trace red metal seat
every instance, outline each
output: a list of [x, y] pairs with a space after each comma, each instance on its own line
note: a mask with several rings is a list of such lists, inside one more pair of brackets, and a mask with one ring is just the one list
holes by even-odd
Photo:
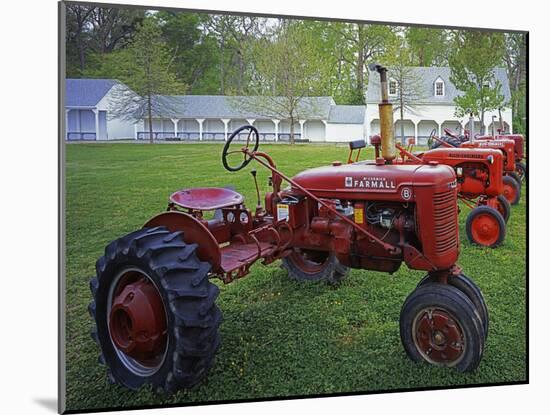
[[199, 188], [183, 189], [173, 193], [170, 197], [170, 202], [171, 202], [185, 209], [197, 210], [201, 210], [205, 211], [219, 209], [225, 207], [233, 206], [242, 204], [244, 200], [243, 196], [233, 190], [225, 188], [215, 188]]

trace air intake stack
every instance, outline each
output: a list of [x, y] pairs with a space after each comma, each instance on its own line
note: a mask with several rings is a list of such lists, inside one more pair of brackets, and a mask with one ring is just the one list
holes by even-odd
[[381, 94], [381, 101], [379, 105], [380, 131], [382, 152], [382, 156], [388, 165], [396, 158], [396, 154], [393, 121], [393, 107], [389, 100], [388, 95], [387, 68], [384, 67], [378, 64], [370, 64], [368, 68], [372, 71], [376, 71], [380, 74]]

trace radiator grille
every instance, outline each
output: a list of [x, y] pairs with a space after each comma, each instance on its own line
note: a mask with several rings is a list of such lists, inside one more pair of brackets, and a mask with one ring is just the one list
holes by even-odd
[[443, 254], [455, 248], [457, 243], [457, 209], [456, 198], [454, 189], [450, 189], [447, 191], [435, 193], [433, 198], [434, 216], [434, 232], [435, 250], [437, 254]]

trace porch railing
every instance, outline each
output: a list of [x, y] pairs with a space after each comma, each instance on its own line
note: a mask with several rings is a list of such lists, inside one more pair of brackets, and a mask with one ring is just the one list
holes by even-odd
[[[200, 138], [200, 132], [194, 131], [178, 132], [176, 136], [173, 132], [161, 132], [153, 131], [153, 140], [164, 140], [169, 141], [173, 140], [177, 141], [181, 140], [198, 141]], [[209, 141], [225, 141], [225, 132], [215, 131], [217, 132], [202, 132], [202, 140]], [[260, 140], [265, 141], [275, 141], [276, 137], [276, 133], [259, 133]], [[146, 131], [138, 131], [137, 136], [138, 140], [148, 140], [150, 132]], [[283, 141], [290, 141], [290, 133], [278, 133], [278, 140]], [[246, 140], [247, 133], [240, 133], [238, 139], [239, 140]], [[302, 141], [300, 132], [294, 134], [296, 141]], [[229, 136], [232, 133], [228, 133]]]
[[96, 133], [94, 132], [67, 132], [67, 140], [96, 140]]

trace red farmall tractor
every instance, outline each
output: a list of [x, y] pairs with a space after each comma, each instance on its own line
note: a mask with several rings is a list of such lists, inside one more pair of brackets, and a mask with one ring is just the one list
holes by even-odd
[[[394, 164], [444, 164], [453, 168], [456, 174], [457, 180], [458, 197], [471, 211], [468, 216], [465, 224], [467, 237], [471, 243], [487, 247], [495, 247], [501, 244], [505, 238], [506, 226], [511, 211], [510, 204], [503, 194], [503, 157], [500, 151], [492, 149], [448, 148], [444, 147], [417, 153], [413, 153], [414, 140], [409, 142], [408, 148], [404, 148], [399, 144], [395, 144], [400, 156], [394, 159]], [[348, 157], [348, 163], [353, 161], [353, 151], [365, 146], [365, 140], [350, 143], [350, 153]], [[373, 136], [370, 143], [374, 145], [376, 159], [380, 158], [380, 150], [381, 140], [379, 136]], [[358, 164], [373, 163], [368, 161], [357, 162], [360, 153], [356, 153], [355, 159]]]
[[[477, 148], [485, 148], [496, 149], [502, 152], [504, 159], [504, 171], [505, 177], [503, 178], [504, 188], [504, 195], [512, 205], [518, 204], [521, 196], [521, 189], [523, 178], [523, 174], [520, 170], [524, 165], [522, 162], [519, 168], [516, 160], [519, 156], [519, 161], [523, 160], [523, 140], [521, 140], [521, 153], [517, 153], [518, 149], [517, 141], [507, 138], [489, 138], [486, 136], [480, 136], [474, 139], [469, 139], [467, 134], [463, 136], [458, 136], [448, 129], [444, 129], [445, 134], [445, 138], [439, 138], [435, 136], [435, 131], [432, 131], [431, 140], [435, 143], [431, 148], [444, 147], [450, 148], [455, 147], [468, 148], [472, 149]], [[510, 136], [500, 136], [504, 137]]]
[[[90, 282], [93, 300], [89, 308], [95, 322], [93, 337], [101, 348], [100, 361], [108, 366], [110, 380], [130, 388], [151, 385], [155, 390], [168, 392], [191, 387], [206, 376], [220, 343], [219, 326], [222, 318], [216, 300], [220, 289], [210, 280], [217, 277], [227, 283], [246, 276], [257, 261], [267, 264], [281, 259], [290, 277], [300, 280], [339, 281], [352, 268], [394, 273], [404, 262], [410, 269], [424, 271], [425, 276], [404, 302], [400, 315], [400, 336], [406, 353], [413, 361], [453, 367], [462, 372], [476, 370], [482, 358], [489, 325], [487, 308], [480, 290], [457, 264], [459, 253], [456, 176], [453, 168], [440, 164], [396, 165], [391, 104], [388, 100], [385, 68], [377, 66], [382, 80], [383, 102], [379, 105], [382, 128], [382, 157], [375, 165], [337, 164], [305, 170], [292, 178], [279, 171], [272, 157], [258, 149], [260, 135], [254, 126], [242, 126], [229, 137], [222, 154], [222, 163], [228, 171], [238, 171], [253, 161], [270, 170], [272, 190], [265, 195], [265, 205], [248, 210], [240, 193], [226, 188], [193, 188], [177, 191], [170, 196], [168, 210], [150, 219], [141, 228], [110, 243], [96, 265], [97, 275]], [[245, 132], [246, 140], [233, 149], [236, 139]], [[240, 157], [237, 165], [231, 163], [234, 156]], [[209, 211], [217, 212], [208, 220]], [[289, 187], [281, 188], [284, 180]]]

